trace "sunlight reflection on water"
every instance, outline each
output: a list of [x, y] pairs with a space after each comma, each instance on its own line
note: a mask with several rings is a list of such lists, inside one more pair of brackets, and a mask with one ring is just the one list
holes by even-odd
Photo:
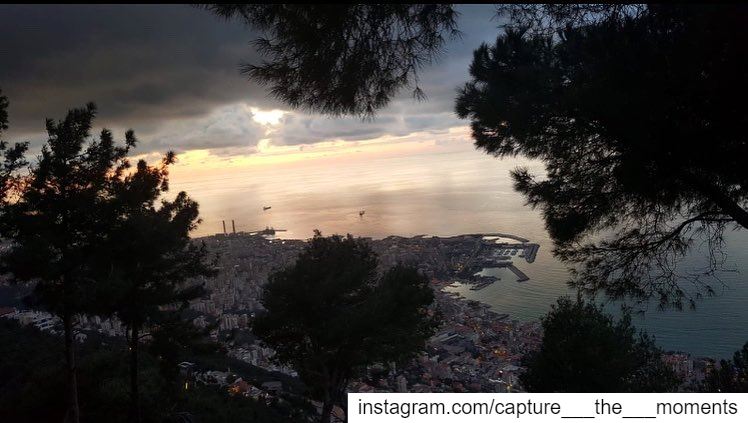
[[[498, 160], [474, 150], [468, 142], [461, 146], [435, 146], [430, 151], [408, 156], [349, 157], [226, 171], [217, 170], [200, 176], [174, 175], [172, 184], [175, 189], [185, 190], [200, 203], [204, 221], [194, 236], [208, 235], [221, 231], [221, 220], [236, 221], [237, 231], [253, 231], [268, 226], [288, 230], [278, 236], [289, 238], [309, 238], [315, 228], [326, 234], [343, 233], [379, 238], [394, 234], [408, 236], [423, 234], [446, 235], [499, 232], [517, 235], [539, 244], [541, 248], [534, 263], [515, 260], [516, 266], [530, 277], [529, 281], [518, 283], [508, 269], [496, 269], [501, 280], [479, 291], [471, 291], [464, 287], [454, 289], [468, 298], [480, 300], [492, 305], [497, 311], [522, 320], [539, 318], [557, 297], [568, 293], [565, 267], [551, 256], [552, 247], [539, 213], [524, 205], [524, 199], [513, 190], [508, 172], [521, 164], [538, 172], [543, 170], [538, 163], [519, 160]], [[728, 357], [748, 339], [748, 327], [744, 324], [748, 316], [748, 289], [739, 272], [722, 276], [727, 285], [723, 295], [701, 301], [695, 311], [675, 311], [661, 312], [654, 309], [635, 319], [637, 325], [653, 333], [662, 347], [705, 355]], [[745, 231], [730, 234], [728, 246], [729, 260], [742, 270], [748, 254], [748, 237]], [[273, 207], [263, 212], [263, 206]]]

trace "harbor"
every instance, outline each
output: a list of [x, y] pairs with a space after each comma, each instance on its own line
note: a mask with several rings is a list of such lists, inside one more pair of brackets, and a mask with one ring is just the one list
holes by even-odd
[[[487, 233], [485, 234], [472, 234], [444, 237], [420, 235], [409, 238], [394, 236], [390, 236], [382, 240], [392, 248], [407, 256], [415, 252], [428, 253], [424, 256], [420, 253], [413, 256], [413, 263], [421, 263], [420, 268], [428, 274], [451, 274], [458, 278], [459, 282], [469, 284], [472, 291], [479, 291], [502, 279], [495, 275], [486, 275], [482, 272], [487, 269], [506, 268], [514, 274], [517, 282], [525, 282], [531, 278], [514, 264], [515, 259], [523, 259], [528, 263], [534, 262], [540, 246], [523, 237], [505, 233]], [[287, 229], [277, 229], [271, 226], [249, 232], [237, 231], [236, 222], [232, 218], [229, 232], [226, 219], [222, 221], [223, 231], [215, 236], [258, 235], [270, 239]], [[447, 247], [454, 252], [443, 257], [440, 250]], [[389, 251], [380, 251], [383, 261], [388, 262]], [[431, 266], [423, 267], [423, 262], [442, 263], [435, 268]]]

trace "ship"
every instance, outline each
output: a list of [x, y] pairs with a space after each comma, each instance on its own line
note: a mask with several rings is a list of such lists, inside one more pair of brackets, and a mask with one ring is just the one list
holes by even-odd
[[276, 235], [279, 232], [285, 232], [288, 230], [284, 229], [277, 229], [273, 227], [267, 226], [266, 225], [265, 229], [249, 232], [250, 235], [272, 236]]
[[266, 211], [272, 208], [272, 206], [264, 206], [263, 209], [263, 211]]
[[266, 227], [265, 229], [258, 232], [258, 234], [263, 235], [275, 235], [276, 231], [274, 228], [270, 227]]

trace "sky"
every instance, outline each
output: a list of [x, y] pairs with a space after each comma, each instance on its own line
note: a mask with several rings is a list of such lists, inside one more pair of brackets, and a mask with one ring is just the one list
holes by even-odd
[[332, 118], [290, 110], [238, 72], [241, 65], [262, 60], [250, 43], [260, 35], [239, 22], [223, 20], [206, 11], [185, 5], [78, 5], [2, 5], [0, 11], [0, 88], [10, 101], [10, 128], [5, 140], [31, 142], [33, 152], [44, 142], [44, 118], [62, 118], [68, 109], [93, 101], [100, 111], [95, 128], [107, 127], [123, 138], [125, 129], [133, 128], [140, 142], [137, 153], [156, 157], [171, 149], [178, 153], [181, 167], [223, 167], [232, 165], [271, 164], [351, 151], [375, 154], [387, 149], [406, 150], [401, 144], [438, 141], [455, 142], [454, 132], [466, 134], [458, 140], [463, 145], [470, 141], [465, 122], [458, 119], [453, 112], [456, 89], [466, 82], [473, 50], [482, 42], [494, 40], [499, 31], [493, 5], [460, 6], [459, 26], [462, 36], [449, 42], [438, 62], [422, 71], [420, 84], [429, 98], [425, 101], [414, 100], [406, 89], [371, 121], [354, 117]]

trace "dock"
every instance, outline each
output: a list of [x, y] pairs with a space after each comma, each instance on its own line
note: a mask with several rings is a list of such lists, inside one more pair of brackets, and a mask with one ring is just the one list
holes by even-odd
[[529, 277], [520, 270], [515, 266], [512, 264], [510, 264], [506, 267], [510, 270], [518, 277], [517, 282], [521, 282], [529, 280]]
[[493, 281], [489, 281], [491, 282], [481, 282], [477, 284], [470, 288], [469, 289], [473, 291], [477, 291], [482, 289], [485, 288], [493, 283]]

